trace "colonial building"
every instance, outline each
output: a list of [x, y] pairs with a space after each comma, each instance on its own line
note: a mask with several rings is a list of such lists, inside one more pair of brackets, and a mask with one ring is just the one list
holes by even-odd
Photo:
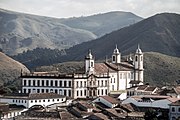
[[38, 72], [27, 74], [22, 74], [22, 92], [25, 93], [47, 93], [52, 92], [74, 98], [84, 98], [89, 97], [91, 98], [99, 96], [103, 96], [108, 95], [108, 93], [116, 91], [121, 92], [125, 92], [126, 89], [130, 87], [138, 85], [143, 84], [143, 54], [139, 46], [138, 47], [133, 57], [134, 58], [129, 57], [128, 61], [122, 62], [121, 59], [121, 54], [116, 46], [112, 55], [112, 60], [109, 62], [107, 61], [103, 63], [95, 63], [94, 57], [93, 56], [90, 50], [87, 56], [85, 58], [84, 67], [85, 65], [84, 72], [82, 73], [64, 74], [56, 73]]

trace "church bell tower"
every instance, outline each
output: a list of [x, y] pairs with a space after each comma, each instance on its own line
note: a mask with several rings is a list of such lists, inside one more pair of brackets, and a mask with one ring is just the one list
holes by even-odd
[[116, 44], [116, 48], [115, 48], [113, 53], [112, 56], [112, 63], [120, 63], [121, 61], [121, 54], [118, 49]]
[[89, 50], [89, 52], [87, 56], [85, 58], [85, 73], [90, 75], [91, 74], [95, 73], [94, 72], [94, 59], [91, 53], [91, 50]]
[[140, 81], [143, 82], [143, 70], [144, 72], [143, 65], [143, 54], [141, 50], [139, 44], [134, 57], [134, 62], [135, 74], [134, 72], [135, 76], [134, 78], [136, 81]]

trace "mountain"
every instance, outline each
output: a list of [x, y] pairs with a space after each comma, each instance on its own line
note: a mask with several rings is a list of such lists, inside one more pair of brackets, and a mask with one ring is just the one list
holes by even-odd
[[[180, 58], [176, 57], [169, 56], [164, 54], [153, 52], [145, 52], [144, 55], [144, 79], [145, 83], [151, 83], [149, 84], [154, 85], [161, 86], [167, 84], [175, 84], [175, 81], [180, 79]], [[83, 61], [78, 62], [76, 61], [70, 61], [72, 62], [67, 62], [55, 64], [48, 66], [44, 66], [38, 67], [37, 66], [36, 71], [57, 71], [57, 70], [62, 73], [71, 73], [84, 70], [84, 65]]]
[[[180, 55], [180, 28], [180, 16], [179, 14], [169, 13], [161, 13], [163, 14], [158, 14], [132, 25], [113, 32], [105, 35], [98, 39], [76, 45], [64, 51], [65, 54], [58, 54], [57, 50], [56, 52], [55, 59], [50, 58], [54, 58], [52, 52], [47, 52], [49, 51], [44, 50], [40, 53], [36, 53], [36, 49], [30, 53], [31, 52], [25, 52], [20, 55], [14, 56], [13, 58], [21, 62], [26, 65], [27, 65], [28, 68], [36, 68], [37, 66], [44, 65], [51, 65], [52, 63], [56, 63], [68, 61], [73, 61], [82, 60], [89, 50], [90, 48], [96, 59], [105, 59], [105, 56], [106, 57], [110, 58], [116, 44], [120, 50], [120, 51], [123, 55], [131, 53], [134, 53], [137, 48], [137, 45], [140, 44], [140, 46], [143, 52], [152, 52], [150, 51], [166, 54], [171, 56], [175, 56], [179, 57]], [[40, 58], [38, 54], [43, 54], [46, 52], [47, 55], [49, 53], [48, 57], [45, 56]], [[43, 60], [43, 62], [39, 61]], [[39, 65], [37, 64], [42, 63]], [[31, 55], [33, 54], [34, 56]]]
[[[11, 87], [16, 84], [13, 83], [19, 83], [20, 86], [20, 84], [18, 78], [21, 74], [21, 70], [22, 72], [26, 72], [28, 73], [29, 71], [24, 65], [16, 61], [4, 54], [5, 53], [0, 52], [0, 86], [11, 86]], [[1, 92], [1, 87], [0, 89], [0, 94]]]
[[96, 38], [96, 35], [86, 30], [72, 28], [60, 23], [59, 19], [46, 17], [32, 15], [20, 13], [13, 12], [1, 9], [0, 10], [0, 48], [6, 53], [10, 55], [13, 55], [18, 53], [22, 53], [23, 51], [30, 50], [37, 48], [37, 47], [42, 48], [49, 48], [56, 49], [54, 48], [61, 49], [68, 48], [79, 43], [91, 40]]
[[7, 54], [11, 55], [15, 55], [24, 51], [31, 50], [38, 48], [46, 48], [57, 49], [61, 50], [62, 49], [66, 49], [75, 45], [92, 40], [97, 38], [97, 35], [102, 34], [116, 30], [139, 21], [143, 19], [131, 13], [121, 12], [116, 12], [108, 13], [97, 15], [85, 17], [76, 18], [62, 19], [46, 17], [27, 14], [14, 12], [1, 9], [0, 10], [0, 48]]
[[144, 52], [151, 52], [149, 51], [157, 52], [165, 54], [172, 56], [176, 56], [180, 57], [180, 25], [180, 16], [179, 14], [169, 13], [161, 13], [163, 14], [158, 14], [154, 16], [150, 17], [130, 26], [121, 29], [113, 32], [95, 40], [94, 40], [77, 45], [72, 47], [66, 51], [67, 55], [61, 58], [67, 61], [76, 60], [81, 60], [89, 49], [91, 49], [93, 54], [95, 55], [96, 59], [103, 59], [106, 57], [104, 56], [112, 57], [109, 55], [111, 55], [116, 44], [120, 50], [122, 54], [128, 54], [135, 51], [136, 49], [138, 44], [140, 44], [140, 46]]
[[65, 24], [66, 25], [74, 28], [83, 29], [90, 31], [99, 37], [111, 32], [115, 30], [117, 30], [126, 26], [128, 26], [137, 22], [142, 21], [140, 20], [144, 19], [130, 12], [116, 11], [112, 12], [111, 12], [100, 14], [84, 17], [76, 17], [64, 19], [60, 19], [61, 23]]

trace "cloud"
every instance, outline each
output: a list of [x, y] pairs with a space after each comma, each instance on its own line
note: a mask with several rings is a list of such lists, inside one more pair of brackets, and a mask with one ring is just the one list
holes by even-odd
[[112, 11], [123, 11], [132, 12], [140, 16], [144, 17], [148, 17], [153, 15], [157, 13], [167, 12], [171, 12], [180, 13], [180, 0], [88, 0], [38, 0], [0, 0], [0, 8], [2, 8], [16, 11], [34, 14], [46, 16], [56, 17], [60, 17], [60, 18], [64, 17], [81, 16], [85, 16], [94, 14], [107, 12]]

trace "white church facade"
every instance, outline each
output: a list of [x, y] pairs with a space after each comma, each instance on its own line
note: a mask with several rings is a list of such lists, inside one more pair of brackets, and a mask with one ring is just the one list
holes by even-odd
[[132, 59], [130, 55], [130, 58], [125, 62], [121, 62], [121, 54], [116, 46], [112, 55], [112, 59], [110, 62], [96, 63], [95, 62], [94, 58], [90, 50], [87, 56], [85, 58], [84, 67], [84, 73], [63, 74], [57, 73], [38, 72], [27, 74], [22, 74], [22, 92], [25, 93], [48, 93], [52, 92], [69, 97], [74, 98], [93, 98], [99, 96], [103, 96], [107, 95], [112, 92], [119, 92], [126, 91], [126, 89], [131, 87], [137, 85], [143, 84], [143, 54], [138, 45], [138, 47]]

